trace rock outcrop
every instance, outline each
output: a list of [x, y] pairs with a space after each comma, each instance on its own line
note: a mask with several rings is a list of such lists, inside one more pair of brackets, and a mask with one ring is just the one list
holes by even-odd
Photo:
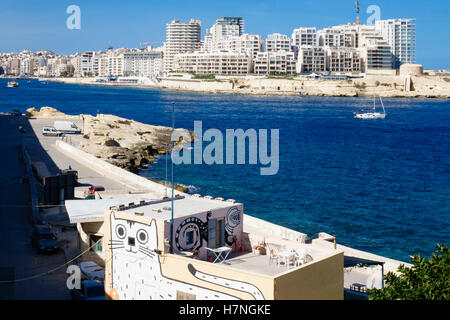
[[[164, 154], [171, 150], [171, 137], [172, 127], [156, 126], [146, 124], [112, 115], [108, 115], [100, 114], [96, 116], [88, 115], [71, 116], [49, 107], [42, 107], [39, 111], [34, 108], [27, 109], [27, 115], [31, 117], [43, 117], [63, 119], [77, 119], [79, 123], [83, 124], [83, 135], [78, 137], [74, 136], [71, 137], [72, 141], [77, 143], [78, 147], [86, 152], [104, 160], [112, 164], [132, 172], [137, 172], [137, 170], [153, 162], [154, 158], [158, 155]], [[175, 129], [175, 135], [180, 137], [176, 143], [176, 148], [180, 148], [185, 144], [193, 142], [193, 133], [185, 129]]]
[[31, 117], [54, 118], [78, 118], [78, 116], [75, 116], [67, 115], [61, 112], [54, 108], [47, 106], [45, 106], [38, 110], [34, 107], [30, 108], [26, 110], [26, 116]]

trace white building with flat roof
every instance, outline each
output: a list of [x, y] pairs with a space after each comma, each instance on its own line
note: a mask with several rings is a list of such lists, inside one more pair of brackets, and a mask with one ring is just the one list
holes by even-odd
[[387, 20], [380, 20], [376, 21], [375, 26], [377, 31], [380, 32], [383, 37], [391, 47], [391, 52], [393, 56], [392, 67], [395, 69], [399, 69], [402, 64], [406, 63], [415, 64], [416, 60], [416, 19], [391, 19]]
[[282, 74], [291, 75], [296, 73], [296, 61], [295, 56], [293, 52], [285, 51], [278, 51], [276, 52], [259, 52], [254, 62], [254, 73], [260, 75], [273, 75]]
[[287, 51], [291, 51], [291, 46], [290, 39], [287, 35], [276, 33], [272, 33], [274, 34], [269, 34], [266, 39], [266, 51], [268, 52]]
[[218, 51], [216, 52], [198, 52], [179, 54], [174, 57], [173, 70], [179, 72], [186, 72], [200, 74], [236, 75], [246, 75], [252, 72], [253, 68], [252, 58], [248, 54], [241, 52]]
[[327, 64], [327, 54], [325, 49], [321, 47], [309, 46], [303, 46], [298, 49], [298, 53], [297, 72], [298, 74], [305, 73], [312, 73], [325, 72]]
[[315, 27], [302, 27], [300, 28], [294, 29], [291, 38], [292, 46], [296, 48], [298, 48], [302, 46], [316, 46], [317, 44], [317, 31]]
[[166, 41], [164, 45], [164, 68], [165, 72], [170, 72], [173, 67], [173, 62], [175, 54], [198, 51], [201, 46], [201, 21], [192, 19], [187, 23], [183, 23], [178, 20], [174, 20], [166, 25]]

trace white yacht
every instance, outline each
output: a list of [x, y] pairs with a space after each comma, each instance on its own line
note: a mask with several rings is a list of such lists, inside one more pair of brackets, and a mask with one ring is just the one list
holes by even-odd
[[379, 97], [383, 111], [383, 113], [379, 112], [376, 112], [376, 99], [374, 95], [373, 108], [374, 109], [365, 110], [361, 110], [357, 112], [354, 112], [354, 118], [359, 119], [385, 119], [386, 115], [386, 113], [382, 99]]

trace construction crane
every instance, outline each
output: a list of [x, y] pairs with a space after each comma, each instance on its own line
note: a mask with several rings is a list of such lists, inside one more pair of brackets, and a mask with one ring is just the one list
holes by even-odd
[[163, 44], [163, 42], [140, 42], [140, 47], [142, 48], [143, 46], [147, 46], [153, 44]]
[[359, 1], [355, 1], [356, 11], [357, 15], [356, 20], [356, 24], [359, 25], [360, 23], [360, 19], [359, 15], [360, 11]]

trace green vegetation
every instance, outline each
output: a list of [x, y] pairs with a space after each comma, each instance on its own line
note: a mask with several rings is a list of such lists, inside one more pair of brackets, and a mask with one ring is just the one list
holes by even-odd
[[399, 276], [391, 272], [385, 275], [386, 285], [383, 289], [372, 289], [367, 291], [370, 296], [370, 300], [450, 300], [450, 254], [447, 245], [436, 245], [437, 251], [427, 260], [419, 255], [415, 255], [410, 259], [413, 266], [409, 268], [402, 265], [398, 268]]
[[214, 74], [193, 74], [193, 77], [191, 78], [195, 79], [210, 80], [215, 80], [216, 78]]

